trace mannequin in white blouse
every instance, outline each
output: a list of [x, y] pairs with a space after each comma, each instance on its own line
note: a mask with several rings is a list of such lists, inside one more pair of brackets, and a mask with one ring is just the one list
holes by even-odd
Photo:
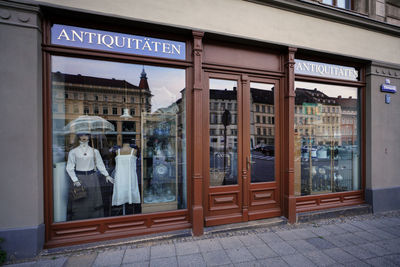
[[99, 151], [89, 146], [89, 134], [82, 134], [78, 136], [80, 145], [69, 152], [67, 165], [66, 169], [69, 175], [75, 186], [79, 186], [81, 185], [75, 171], [91, 171], [95, 169], [95, 163], [97, 168], [106, 178], [106, 182], [114, 183], [114, 179], [110, 176], [105, 167]]

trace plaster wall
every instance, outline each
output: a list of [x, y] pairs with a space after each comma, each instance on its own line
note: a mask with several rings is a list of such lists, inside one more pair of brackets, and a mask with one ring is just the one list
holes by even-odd
[[400, 38], [339, 23], [333, 22], [246, 1], [240, 0], [170, 0], [156, 1], [138, 0], [132, 1], [116, 0], [112, 1], [106, 0], [91, 1], [87, 0], [43, 0], [37, 2], [48, 5], [54, 5], [68, 8], [137, 20], [176, 26], [240, 37], [249, 39], [294, 46], [326, 52], [379, 61], [383, 61], [397, 64], [400, 63], [400, 54], [397, 50], [400, 46]]
[[36, 10], [17, 9], [9, 6], [5, 2], [0, 2], [0, 42], [1, 46], [0, 53], [0, 97], [1, 101], [0, 110], [0, 136], [2, 152], [0, 163], [2, 185], [0, 187], [0, 231], [19, 228], [36, 227], [44, 222], [43, 215], [43, 195], [42, 112], [42, 90], [41, 35], [39, 27], [40, 23]]
[[390, 104], [385, 104], [385, 97], [386, 93], [380, 91], [381, 85], [385, 83], [385, 79], [389, 78], [392, 85], [396, 85], [398, 91], [400, 88], [400, 69], [391, 68], [377, 64], [374, 64], [369, 68], [367, 76], [367, 139], [367, 183], [366, 187], [370, 189], [382, 189], [394, 187], [400, 187], [400, 176], [398, 167], [400, 162], [400, 96], [399, 91], [393, 95], [389, 93], [391, 100]]

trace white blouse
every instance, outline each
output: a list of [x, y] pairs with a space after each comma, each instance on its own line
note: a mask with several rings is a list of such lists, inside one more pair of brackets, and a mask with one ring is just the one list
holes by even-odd
[[73, 149], [69, 152], [67, 164], [66, 169], [73, 182], [79, 181], [75, 173], [75, 170], [80, 171], [89, 171], [94, 170], [95, 166], [93, 151], [96, 158], [96, 166], [99, 171], [105, 176], [110, 176], [106, 169], [100, 154], [98, 150], [84, 144], [82, 144], [77, 147]]

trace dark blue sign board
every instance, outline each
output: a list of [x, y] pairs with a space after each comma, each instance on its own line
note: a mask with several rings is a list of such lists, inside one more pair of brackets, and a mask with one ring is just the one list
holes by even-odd
[[52, 44], [108, 51], [132, 54], [165, 58], [182, 60], [186, 60], [186, 47], [184, 42], [174, 41], [141, 36], [118, 33], [84, 28], [57, 24], [54, 24], [51, 30], [51, 40]]
[[381, 86], [381, 91], [383, 92], [392, 93], [396, 93], [397, 91], [397, 89], [395, 85], [383, 84]]

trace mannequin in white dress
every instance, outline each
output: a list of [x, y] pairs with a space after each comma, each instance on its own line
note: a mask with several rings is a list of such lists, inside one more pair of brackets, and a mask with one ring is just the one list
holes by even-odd
[[137, 175], [136, 170], [136, 150], [130, 147], [130, 143], [124, 143], [121, 149], [118, 149], [116, 158], [115, 159], [116, 163], [114, 179], [114, 186], [112, 200], [112, 205], [117, 206], [124, 205], [123, 210], [125, 216], [125, 204], [129, 204], [140, 203], [140, 198]]

